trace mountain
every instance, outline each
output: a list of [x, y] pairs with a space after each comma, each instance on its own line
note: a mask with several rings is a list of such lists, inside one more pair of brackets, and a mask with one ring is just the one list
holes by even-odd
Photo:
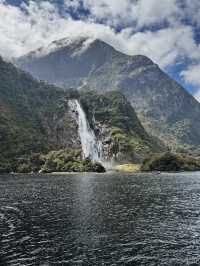
[[[107, 95], [87, 94], [69, 90], [66, 92], [62, 89], [48, 84], [44, 82], [39, 82], [26, 73], [11, 64], [6, 62], [0, 56], [0, 146], [1, 150], [0, 157], [0, 170], [3, 164], [9, 165], [17, 162], [35, 153], [46, 153], [65, 149], [78, 150], [82, 150], [79, 128], [78, 115], [77, 111], [72, 110], [69, 103], [72, 99], [76, 99], [81, 102], [82, 106], [91, 127], [97, 139], [101, 140], [104, 151], [107, 155], [108, 160], [114, 157], [121, 159], [133, 161], [143, 156], [143, 149], [149, 152], [159, 151], [161, 146], [147, 134], [137, 118], [134, 110], [123, 96], [118, 92], [111, 92]], [[57, 154], [62, 157], [69, 158], [64, 151]], [[107, 108], [103, 114], [102, 105], [109, 105], [111, 109]], [[93, 117], [91, 118], [89, 110], [93, 111]], [[46, 158], [54, 158], [56, 153]], [[111, 149], [115, 146], [115, 151]], [[75, 156], [79, 159], [79, 154]], [[95, 102], [95, 110], [93, 105]], [[124, 152], [128, 151], [128, 155]], [[117, 132], [113, 133], [114, 129]]]
[[29, 72], [35, 77], [61, 86], [65, 88], [73, 87], [88, 91], [88, 89], [102, 93], [106, 91], [117, 90], [124, 94], [135, 110], [139, 119], [146, 130], [150, 135], [157, 137], [173, 150], [189, 150], [198, 149], [200, 145], [200, 105], [183, 87], [173, 80], [148, 58], [140, 55], [136, 56], [131, 56], [123, 54], [104, 42], [99, 40], [92, 40], [88, 38], [80, 38], [75, 40], [65, 39], [54, 42], [47, 47], [42, 48], [16, 60], [16, 64], [23, 69]]

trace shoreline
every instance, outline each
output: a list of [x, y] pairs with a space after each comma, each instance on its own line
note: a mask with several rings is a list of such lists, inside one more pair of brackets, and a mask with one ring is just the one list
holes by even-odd
[[115, 170], [110, 170], [102, 173], [94, 172], [61, 172], [43, 173], [12, 173], [0, 173], [0, 176], [11, 175], [11, 176], [14, 175], [35, 175], [42, 176], [40, 175], [49, 176], [57, 176], [61, 175], [65, 176], [76, 175], [80, 175], [93, 174], [97, 175], [114, 174], [135, 174], [152, 174], [156, 175], [171, 174], [179, 174], [196, 173], [200, 173], [200, 170], [196, 171], [157, 171], [132, 171], [134, 172], [126, 171], [121, 171], [117, 170], [113, 169]]

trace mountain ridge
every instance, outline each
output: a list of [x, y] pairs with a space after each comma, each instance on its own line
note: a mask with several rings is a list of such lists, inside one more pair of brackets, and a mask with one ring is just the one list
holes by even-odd
[[172, 79], [165, 73], [151, 60], [145, 56], [139, 55], [130, 56], [123, 54], [101, 40], [93, 40], [82, 53], [78, 53], [82, 46], [84, 41], [77, 41], [76, 45], [70, 44], [70, 48], [66, 46], [59, 47], [56, 51], [48, 53], [40, 58], [26, 56], [18, 60], [18, 66], [31, 73], [35, 77], [59, 85], [66, 89], [73, 87], [82, 90], [93, 90], [99, 93], [114, 90], [118, 90], [124, 94], [135, 110], [139, 119], [146, 130], [149, 134], [159, 138], [173, 150], [187, 150], [198, 149], [200, 146], [200, 122], [198, 118], [200, 115], [200, 105], [182, 86]]
[[[91, 38], [83, 38], [73, 39], [66, 38], [52, 42], [51, 44], [46, 47], [42, 47], [23, 56], [14, 60], [15, 64], [25, 70], [31, 73], [32, 75], [40, 80], [45, 80], [51, 83], [54, 83], [58, 85], [62, 85], [66, 82], [66, 78], [73, 78], [74, 72], [78, 72], [81, 76], [83, 78], [86, 74], [90, 76], [94, 70], [100, 71], [103, 64], [105, 64], [106, 60], [111, 60], [116, 57], [123, 60], [123, 57], [126, 57], [130, 65], [132, 60], [134, 60], [134, 64], [136, 64], [136, 67], [141, 65], [141, 63], [147, 66], [157, 66], [148, 57], [141, 55], [129, 55], [123, 54], [118, 51], [114, 48], [105, 42], [99, 39]], [[89, 55], [89, 59], [94, 58], [93, 65], [86, 65], [81, 71], [79, 65], [83, 62], [80, 62], [80, 56], [84, 53], [86, 53], [86, 64]], [[72, 67], [72, 71], [66, 72], [61, 67], [68, 63], [73, 63], [73, 60], [77, 60]], [[50, 62], [41, 62], [40, 59], [46, 58], [50, 53]], [[56, 62], [55, 57], [56, 55], [61, 66], [59, 69], [56, 69]], [[41, 64], [41, 68], [38, 72], [38, 63]], [[71, 85], [80, 85], [80, 83], [74, 83], [74, 80]], [[96, 53], [96, 50], [100, 50], [102, 52], [100, 54]], [[29, 61], [32, 61], [32, 65], [29, 69]], [[62, 80], [62, 75], [66, 75], [66, 77]], [[69, 57], [69, 62], [67, 62], [66, 57]], [[52, 73], [49, 76], [49, 70]], [[87, 51], [90, 51], [88, 56]], [[37, 65], [34, 68], [34, 63]], [[53, 68], [48, 69], [49, 66]]]

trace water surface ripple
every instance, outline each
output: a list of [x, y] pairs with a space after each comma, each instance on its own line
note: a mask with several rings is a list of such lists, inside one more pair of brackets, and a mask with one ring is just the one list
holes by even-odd
[[52, 265], [159, 265], [200, 265], [200, 173], [164, 174], [159, 175], [147, 174], [105, 174], [101, 175], [87, 174], [63, 176], [25, 175], [11, 175], [0, 176], [0, 265], [4, 266], [39, 265], [45, 266]]

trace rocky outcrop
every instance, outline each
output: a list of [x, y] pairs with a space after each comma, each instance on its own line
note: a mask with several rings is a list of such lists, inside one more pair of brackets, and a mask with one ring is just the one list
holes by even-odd
[[80, 97], [80, 101], [87, 115], [87, 117], [91, 127], [94, 131], [97, 139], [102, 145], [102, 152], [105, 160], [112, 160], [116, 162], [138, 162], [148, 154], [153, 152], [165, 150], [165, 146], [147, 134], [137, 117], [136, 113], [130, 104], [121, 93], [114, 91], [112, 92], [107, 92], [102, 94], [98, 94], [94, 92], [89, 92], [81, 93]]

